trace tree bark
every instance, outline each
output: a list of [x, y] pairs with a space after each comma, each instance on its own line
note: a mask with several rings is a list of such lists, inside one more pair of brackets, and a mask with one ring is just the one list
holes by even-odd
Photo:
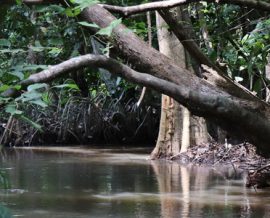
[[[184, 149], [189, 146], [189, 121], [190, 117], [188, 113], [184, 113], [188, 110], [182, 106], [178, 103], [172, 98], [163, 94], [162, 96], [161, 117], [160, 121], [159, 134], [155, 149], [153, 151], [151, 154], [151, 159], [159, 158], [162, 157], [167, 158], [176, 155], [185, 147]], [[180, 66], [185, 67], [185, 54], [183, 46], [179, 42], [173, 33], [169, 32], [168, 28], [165, 22], [157, 12], [156, 15], [156, 24], [158, 32], [159, 51], [168, 57]], [[180, 11], [178, 7], [177, 12], [180, 17]]]

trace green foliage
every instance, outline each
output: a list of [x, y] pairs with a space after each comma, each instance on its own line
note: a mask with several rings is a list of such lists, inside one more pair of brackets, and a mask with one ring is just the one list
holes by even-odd
[[99, 1], [95, 0], [70, 0], [71, 3], [77, 6], [73, 7], [66, 8], [64, 11], [65, 13], [68, 17], [75, 17], [81, 13], [81, 11], [82, 11], [86, 8], [92, 5], [99, 3]]
[[61, 85], [57, 85], [53, 87], [57, 88], [61, 88], [60, 89], [64, 88], [71, 89], [79, 91], [79, 87], [75, 84], [63, 84]]
[[100, 29], [97, 33], [98, 35], [111, 36], [112, 34], [113, 29], [117, 27], [122, 21], [121, 17], [120, 19], [117, 19], [111, 22], [110, 25], [105, 28]]
[[[259, 97], [263, 98], [265, 94], [265, 88], [269, 85], [265, 76], [265, 66], [267, 63], [267, 57], [269, 53], [269, 36], [270, 32], [269, 23], [269, 17], [257, 10], [250, 10], [237, 6], [228, 4], [223, 5], [203, 2], [200, 7], [199, 16], [198, 15], [197, 7], [190, 7], [193, 24], [202, 47], [204, 51], [212, 60], [212, 61], [221, 63], [226, 66], [228, 76], [240, 83], [252, 91], [255, 91]], [[207, 39], [202, 37], [202, 31], [204, 31], [207, 30]], [[208, 47], [207, 40], [211, 43], [212, 47]]]
[[17, 106], [14, 104], [8, 104], [5, 108], [5, 112], [11, 114], [12, 116], [17, 115], [22, 115], [23, 112], [21, 110], [17, 110]]
[[90, 23], [83, 21], [82, 22], [78, 22], [79, 24], [83, 26], [95, 28], [99, 29], [99, 26], [95, 24]]
[[89, 7], [95, 4], [99, 3], [99, 1], [95, 0], [70, 0], [71, 3], [79, 5], [75, 7], [75, 9], [79, 9], [81, 11], [88, 7]]

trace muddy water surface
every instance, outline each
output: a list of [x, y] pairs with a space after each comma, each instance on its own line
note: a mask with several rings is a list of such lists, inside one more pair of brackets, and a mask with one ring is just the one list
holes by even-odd
[[63, 218], [74, 217], [162, 217], [166, 218], [181, 217], [270, 217], [270, 189], [261, 190], [245, 189], [243, 176], [231, 170], [184, 166], [169, 162], [161, 161], [147, 161], [147, 154], [141, 149], [136, 149], [131, 151], [119, 149], [115, 150], [107, 149], [83, 149], [63, 148], [59, 149], [53, 148], [46, 150], [42, 149], [13, 150], [3, 152], [1, 158], [1, 167], [7, 173], [10, 186], [8, 190], [0, 189], [0, 217], [27, 217], [32, 218], [59, 217]]

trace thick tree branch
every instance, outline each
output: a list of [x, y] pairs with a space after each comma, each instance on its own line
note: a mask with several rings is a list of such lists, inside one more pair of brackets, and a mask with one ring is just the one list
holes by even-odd
[[[123, 7], [104, 4], [101, 4], [101, 6], [110, 11], [116, 13], [120, 14], [124, 16], [129, 16], [135, 14], [144, 12], [171, 8], [175, 7], [180, 5], [187, 4], [194, 2], [201, 2], [198, 0], [170, 0], [166, 1], [162, 1], [147, 3], [139, 5]], [[246, 6], [263, 10], [269, 11], [270, 9], [270, 3], [266, 1], [260, 0], [221, 0], [217, 1], [213, 0], [206, 0], [204, 1], [211, 2], [217, 2], [223, 4], [235, 4], [243, 6]]]
[[[160, 1], [142, 4], [141, 5], [129, 6], [126, 7], [110, 5], [105, 4], [101, 4], [99, 5], [103, 7], [111, 12], [117, 13], [122, 15], [125, 16], [129, 16], [135, 14], [142, 13], [142, 12], [158, 10], [172, 8], [180, 5], [187, 4], [194, 2], [199, 2], [202, 0], [168, 0], [166, 1]], [[269, 11], [270, 11], [270, 2], [267, 0], [213, 0], [203, 0], [210, 3], [213, 2], [217, 2], [221, 4], [234, 4], [242, 6], [245, 6], [262, 10]], [[48, 4], [65, 3], [65, 1], [63, 0], [23, 0], [23, 3], [30, 5], [39, 4]], [[1, 4], [13, 4], [17, 2], [14, 0], [1, 0]]]

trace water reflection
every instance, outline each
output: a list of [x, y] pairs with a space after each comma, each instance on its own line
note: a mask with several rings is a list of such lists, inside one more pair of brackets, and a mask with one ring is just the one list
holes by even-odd
[[269, 217], [270, 203], [270, 190], [258, 190], [256, 193], [255, 190], [247, 189], [244, 184], [244, 175], [234, 172], [233, 176], [231, 169], [220, 169], [220, 170], [201, 167], [187, 166], [182, 166], [176, 163], [170, 163], [156, 162], [151, 162], [151, 163], [157, 178], [160, 193], [165, 193], [160, 195], [161, 207], [161, 216], [165, 218], [178, 217]]
[[270, 209], [270, 190], [260, 190], [256, 192], [252, 189], [246, 189], [241, 175], [236, 175], [234, 171], [222, 169], [209, 169], [201, 167], [183, 166], [176, 163], [161, 161], [146, 161], [146, 155], [127, 153], [117, 153], [105, 151], [91, 152], [93, 155], [84, 156], [68, 155], [61, 153], [53, 153], [47, 154], [28, 151], [18, 152], [7, 154], [1, 158], [1, 167], [6, 168], [11, 180], [11, 187], [6, 191], [0, 191], [0, 201], [4, 206], [9, 208], [14, 215], [28, 217], [148, 217], [162, 217], [166, 218], [179, 217], [267, 217]]

